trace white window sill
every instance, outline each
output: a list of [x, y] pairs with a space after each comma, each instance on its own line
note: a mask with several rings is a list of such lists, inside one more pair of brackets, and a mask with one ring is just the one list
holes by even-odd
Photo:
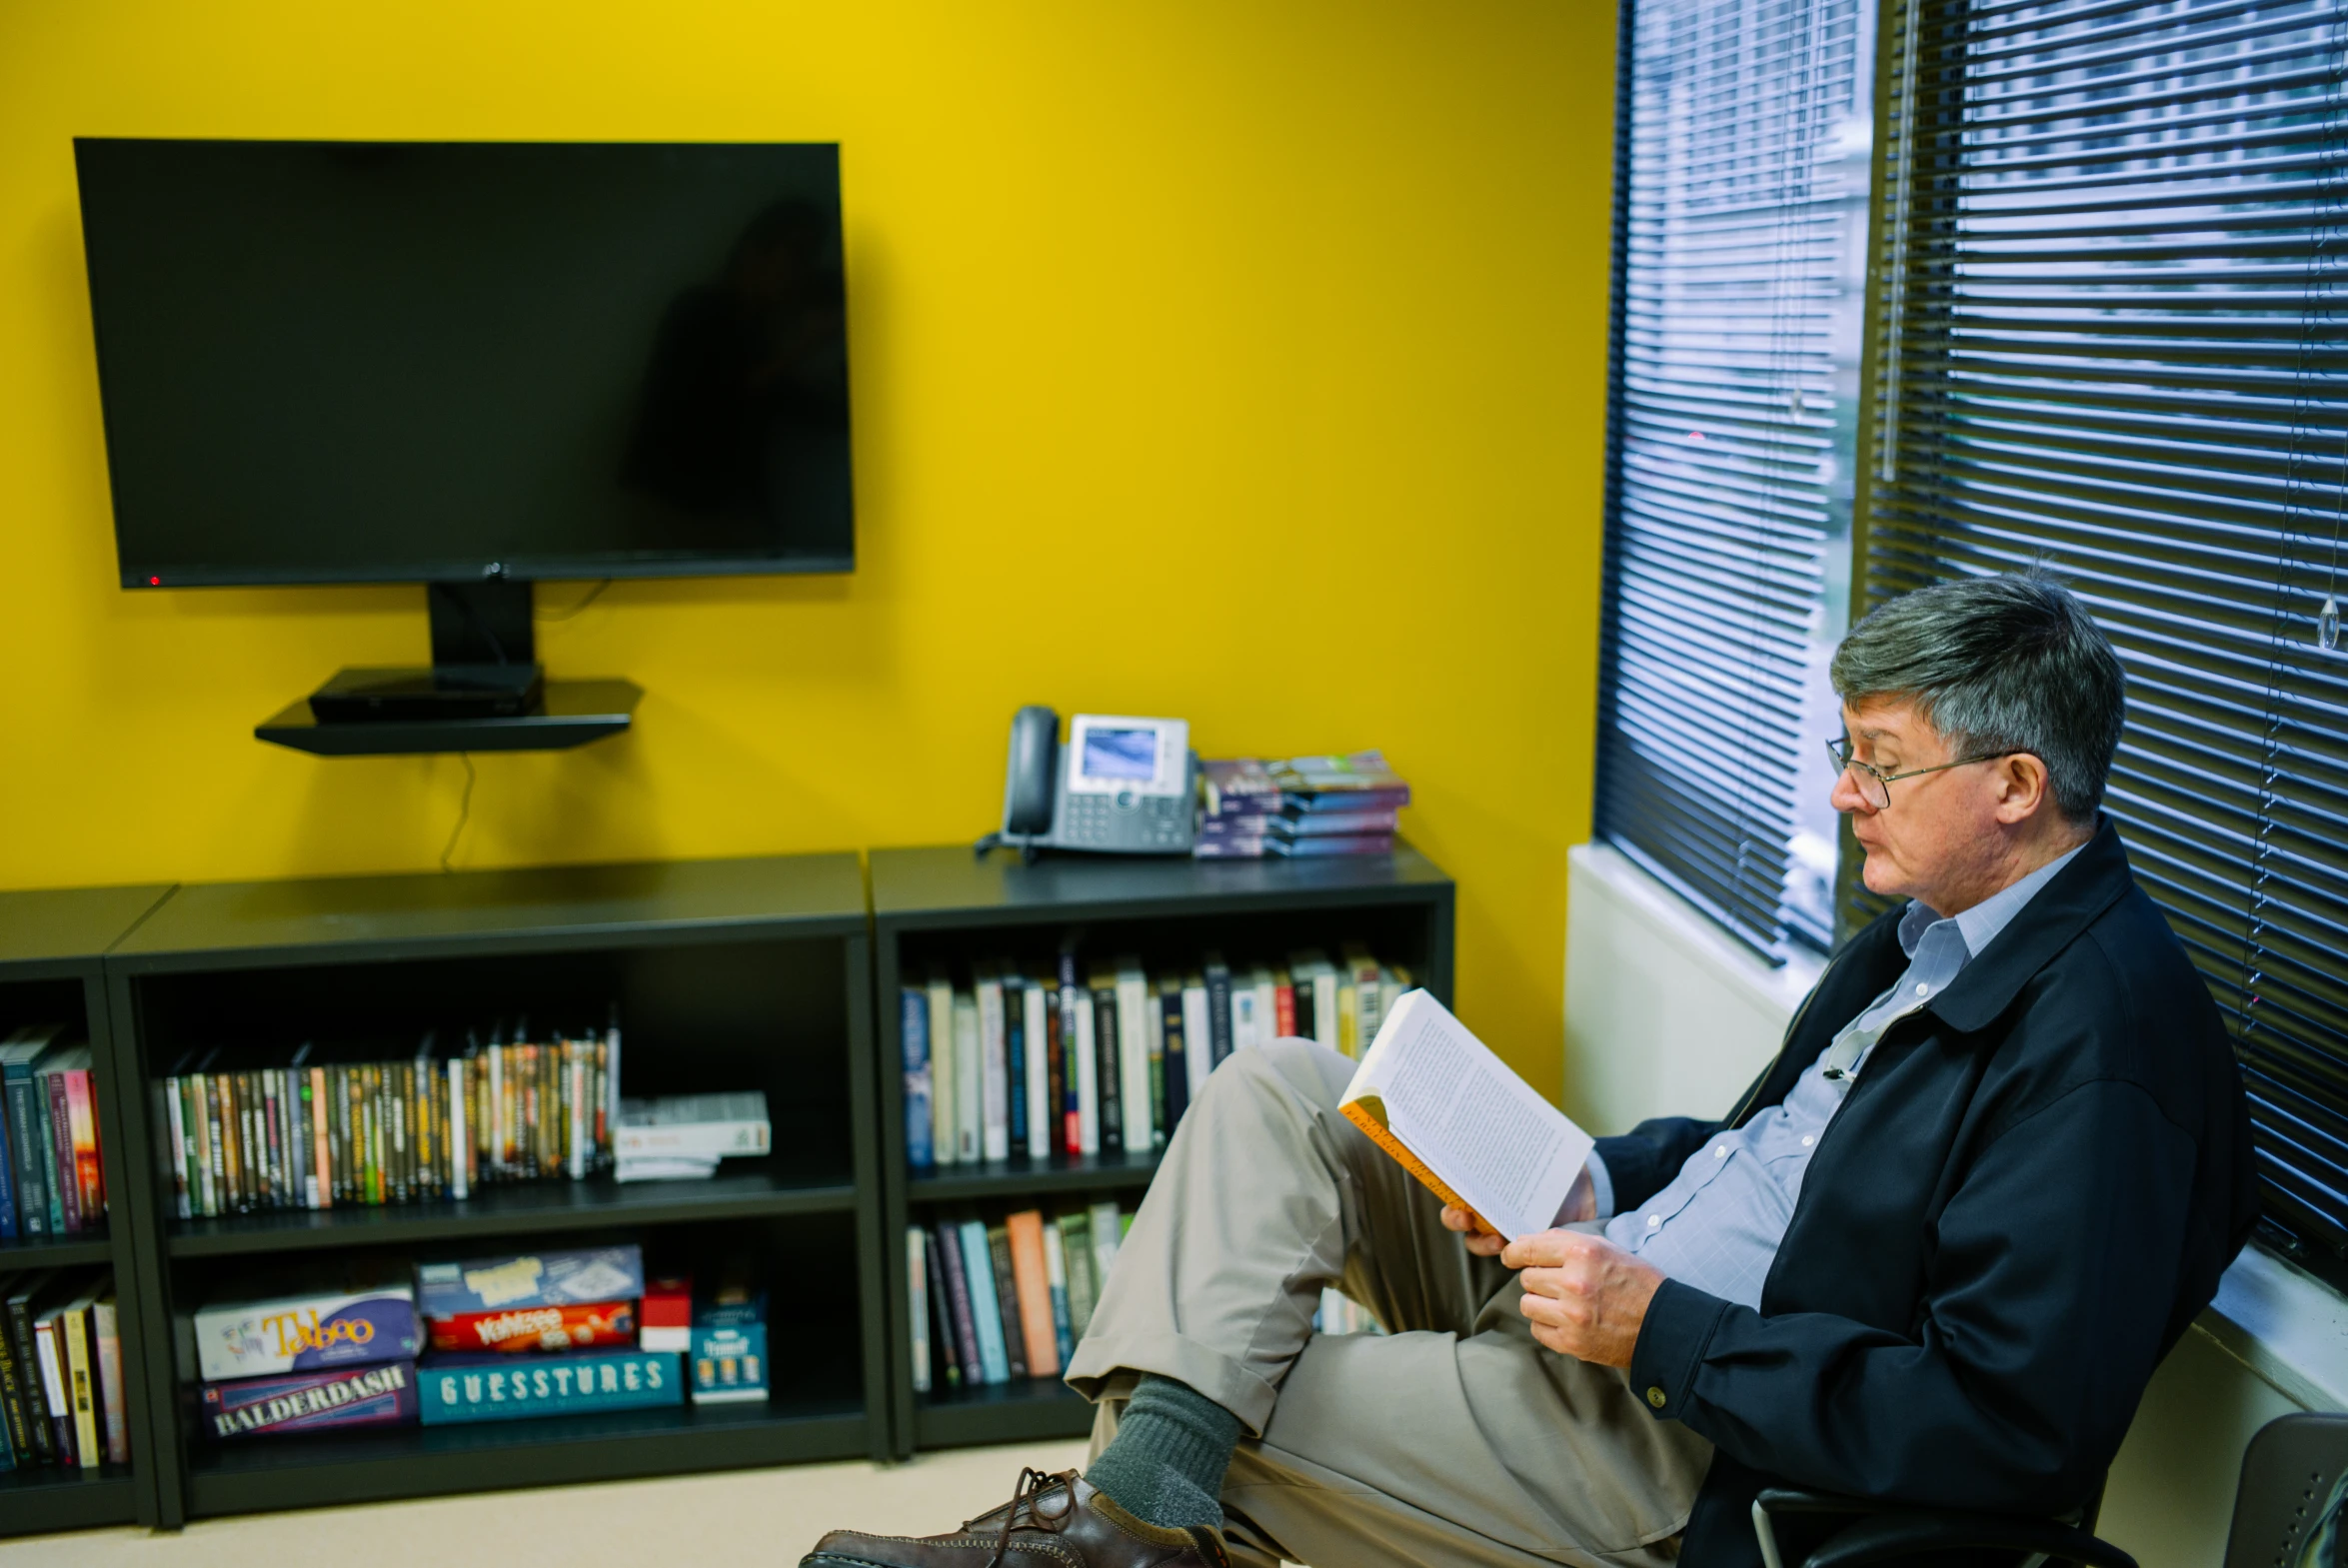
[[2244, 1366], [2301, 1405], [2314, 1410], [2348, 1410], [2348, 1297], [2329, 1284], [2255, 1243], [2246, 1247], [2221, 1280], [2217, 1297], [2194, 1325]]
[[1689, 905], [1682, 896], [1607, 843], [1592, 841], [1569, 848], [1571, 866], [1603, 880], [1651, 932], [1686, 958], [1748, 996], [1756, 1007], [1775, 1009], [1780, 1014], [1779, 1031], [1823, 972], [1824, 959], [1805, 951], [1790, 952], [1783, 963], [1771, 966]]

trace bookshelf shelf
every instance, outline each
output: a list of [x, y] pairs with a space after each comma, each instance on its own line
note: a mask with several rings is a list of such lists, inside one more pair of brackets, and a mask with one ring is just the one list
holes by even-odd
[[114, 1256], [114, 1243], [103, 1229], [95, 1233], [83, 1232], [58, 1241], [41, 1240], [0, 1243], [0, 1274], [45, 1268], [110, 1263]]
[[915, 1395], [914, 1446], [925, 1449], [1006, 1442], [1037, 1441], [1081, 1437], [1091, 1431], [1094, 1417], [1091, 1404], [1056, 1378], [1030, 1378], [1007, 1384]]
[[990, 1163], [913, 1172], [906, 1165], [900, 986], [922, 980], [934, 963], [961, 972], [975, 959], [1011, 958], [1044, 969], [1065, 940], [1096, 956], [1132, 950], [1152, 963], [1192, 962], [1207, 949], [1220, 949], [1235, 960], [1362, 940], [1447, 1003], [1451, 998], [1454, 887], [1440, 867], [1404, 844], [1388, 856], [1249, 861], [1057, 856], [1029, 864], [1008, 850], [980, 856], [961, 845], [870, 852], [878, 1031], [880, 1154], [884, 1176], [889, 1361], [897, 1451], [1083, 1435], [1091, 1429], [1091, 1406], [1055, 1379], [919, 1394], [912, 1389], [905, 1227], [947, 1208], [1054, 1207], [1086, 1197], [1115, 1197], [1123, 1209], [1136, 1205], [1158, 1167], [1158, 1152]]
[[260, 1440], [241, 1445], [196, 1447], [190, 1455], [188, 1513], [198, 1517], [438, 1494], [856, 1457], [870, 1451], [869, 1422], [856, 1364], [847, 1362], [829, 1387], [755, 1405], [709, 1405], [328, 1437], [293, 1443]]
[[[168, 1528], [195, 1516], [890, 1453], [869, 928], [863, 870], [854, 853], [185, 886], [174, 891], [104, 964], [134, 1174], [114, 1206], [138, 1253], [148, 1448], [158, 1456], [156, 1521]], [[213, 1445], [192, 1416], [197, 1374], [174, 1348], [195, 1308], [254, 1288], [288, 1264], [331, 1270], [339, 1261], [418, 1262], [528, 1247], [630, 1240], [697, 1273], [738, 1257], [758, 1263], [774, 1297], [770, 1328], [787, 1342], [847, 1346], [821, 1366], [776, 1366], [779, 1396], [764, 1403]], [[300, 1040], [347, 1062], [404, 1056], [429, 1029], [444, 1041], [500, 1019], [606, 1018], [623, 1027], [622, 1081], [632, 1096], [759, 1089], [767, 1096], [776, 1154], [726, 1162], [710, 1180], [621, 1184], [608, 1176], [482, 1184], [469, 1199], [176, 1219], [175, 1165], [158, 1150], [167, 1077], [218, 1051], [221, 1071], [280, 1064]]]
[[41, 1532], [94, 1528], [131, 1522], [135, 1516], [138, 1479], [133, 1467], [108, 1464], [92, 1470], [22, 1467], [0, 1475], [0, 1532], [11, 1536]]
[[[61, 1022], [92, 1046], [94, 1102], [106, 1190], [116, 1196], [132, 1185], [139, 1164], [124, 1109], [124, 1079], [112, 1056], [113, 1023], [104, 956], [169, 897], [167, 884], [0, 893], [0, 1035], [27, 1023]], [[146, 1351], [138, 1286], [143, 1274], [139, 1244], [117, 1201], [107, 1226], [61, 1238], [0, 1244], [0, 1277], [59, 1267], [111, 1267], [118, 1299], [125, 1411], [132, 1438], [131, 1464], [69, 1469], [25, 1465], [0, 1474], [0, 1537], [121, 1524], [159, 1522], [161, 1460], [144, 1436], [150, 1417], [148, 1383], [135, 1370]]]
[[620, 1184], [607, 1177], [578, 1182], [557, 1180], [491, 1187], [467, 1200], [319, 1210], [288, 1210], [174, 1221], [166, 1243], [173, 1257], [208, 1257], [348, 1246], [464, 1240], [575, 1230], [855, 1211], [858, 1188], [849, 1174], [796, 1176], [782, 1171], [744, 1170], [737, 1161], [709, 1180]]
[[1147, 1153], [1057, 1156], [1042, 1162], [1023, 1160], [989, 1162], [975, 1166], [955, 1165], [907, 1175], [907, 1200], [915, 1203], [984, 1200], [989, 1198], [1098, 1191], [1127, 1191], [1146, 1187], [1156, 1171], [1160, 1155], [1154, 1150]]

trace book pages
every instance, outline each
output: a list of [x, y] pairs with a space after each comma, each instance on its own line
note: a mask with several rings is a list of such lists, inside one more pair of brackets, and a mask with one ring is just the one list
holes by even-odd
[[1471, 1209], [1494, 1231], [1509, 1239], [1549, 1228], [1592, 1149], [1594, 1140], [1530, 1087], [1427, 992], [1414, 988], [1390, 1004], [1339, 1105], [1344, 1114], [1444, 1199]]

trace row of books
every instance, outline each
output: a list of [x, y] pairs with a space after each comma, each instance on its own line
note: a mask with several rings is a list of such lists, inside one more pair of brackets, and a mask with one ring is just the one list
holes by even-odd
[[1385, 1329], [1368, 1310], [1331, 1285], [1323, 1288], [1313, 1319], [1314, 1331], [1324, 1334], [1384, 1333]]
[[646, 1276], [638, 1246], [616, 1245], [417, 1265], [413, 1272], [384, 1268], [265, 1297], [208, 1306], [194, 1314], [204, 1429], [217, 1442], [408, 1425], [464, 1424], [627, 1409], [767, 1399], [766, 1295], [741, 1268], [727, 1269], [715, 1290], [697, 1297], [690, 1275]]
[[1236, 1050], [1296, 1034], [1356, 1057], [1374, 1035], [1383, 1007], [1414, 983], [1406, 967], [1381, 962], [1360, 944], [1346, 944], [1333, 964], [1319, 948], [1292, 952], [1284, 963], [1231, 964], [1209, 951], [1196, 967], [1151, 972], [1135, 954], [1087, 964], [1072, 948], [1061, 953], [1056, 974], [1002, 960], [981, 961], [960, 981], [943, 964], [931, 967], [926, 984], [903, 987], [900, 1010], [908, 1158], [914, 1168], [1162, 1148], [1214, 1067]]
[[537, 1040], [494, 1033], [486, 1046], [470, 1034], [460, 1049], [428, 1033], [412, 1055], [390, 1059], [333, 1060], [307, 1042], [273, 1063], [244, 1066], [225, 1061], [222, 1046], [187, 1054], [158, 1085], [163, 1164], [172, 1171], [175, 1212], [184, 1219], [283, 1208], [317, 1209], [468, 1197], [475, 1186], [524, 1180], [583, 1179], [613, 1166], [621, 1048], [617, 1021], [600, 1030]]
[[91, 1051], [88, 1043], [68, 1038], [63, 1024], [47, 1023], [16, 1028], [0, 1046], [0, 1241], [73, 1235], [104, 1227], [107, 1207], [94, 1098]]
[[970, 1388], [1059, 1375], [1085, 1332], [1131, 1217], [1107, 1200], [1050, 1217], [1034, 1207], [987, 1219], [975, 1215], [909, 1227], [906, 1240], [910, 1288], [912, 1375], [916, 1392]]
[[51, 1269], [0, 1278], [0, 1469], [40, 1466], [87, 1469], [129, 1462], [130, 1450], [117, 1300], [111, 1274], [103, 1269]]
[[1392, 771], [1379, 751], [1340, 756], [1308, 757], [1268, 762], [1251, 759], [1210, 760], [1200, 766], [1200, 794], [1193, 853], [1198, 858], [1250, 858], [1391, 852], [1400, 808], [1410, 800], [1409, 784]]

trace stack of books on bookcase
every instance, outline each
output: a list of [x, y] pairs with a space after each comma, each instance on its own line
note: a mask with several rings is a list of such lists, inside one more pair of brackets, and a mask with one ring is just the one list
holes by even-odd
[[0, 1277], [0, 1469], [43, 1467], [92, 1470], [103, 1464], [128, 1464], [130, 1453], [119, 1310], [111, 1273], [105, 1269], [63, 1268]]
[[1260, 858], [1391, 853], [1400, 808], [1410, 801], [1410, 785], [1390, 769], [1379, 751], [1340, 756], [1306, 757], [1265, 763], [1254, 759], [1213, 760], [1201, 765], [1200, 797], [1193, 853], [1196, 858]]
[[205, 1307], [195, 1314], [204, 1436], [216, 1442], [403, 1426], [469, 1424], [767, 1398], [766, 1297], [741, 1267], [729, 1269], [718, 1288], [698, 1303], [687, 1274], [647, 1278], [639, 1246], [622, 1244], [403, 1265], [369, 1264], [280, 1281], [277, 1293]]
[[764, 1091], [749, 1090], [620, 1100], [615, 1124], [616, 1178], [622, 1182], [709, 1178], [725, 1158], [764, 1155], [772, 1150], [772, 1126]]
[[616, 1016], [603, 1028], [532, 1039], [526, 1025], [453, 1045], [429, 1032], [410, 1054], [381, 1059], [351, 1046], [326, 1053], [308, 1042], [271, 1058], [220, 1046], [185, 1054], [161, 1083], [160, 1158], [172, 1174], [175, 1210], [182, 1219], [286, 1208], [311, 1210], [467, 1198], [479, 1186], [520, 1181], [585, 1179], [613, 1168], [622, 1036]]
[[1090, 1322], [1102, 1285], [1132, 1217], [1110, 1200], [1047, 1217], [1038, 1207], [985, 1217], [975, 1213], [910, 1227], [906, 1239], [911, 1297], [913, 1383], [917, 1392], [968, 1390], [1060, 1375]]
[[0, 1240], [51, 1240], [104, 1228], [107, 1206], [93, 1090], [91, 1049], [87, 1043], [67, 1038], [64, 1025], [52, 1023], [20, 1027], [0, 1043], [0, 1097], [4, 1097], [5, 1116], [0, 1118]]
[[1414, 983], [1406, 967], [1380, 961], [1360, 944], [1345, 944], [1333, 963], [1321, 949], [1299, 949], [1282, 960], [1234, 964], [1210, 950], [1189, 966], [1148, 966], [1134, 953], [1092, 960], [1067, 946], [1052, 965], [981, 959], [962, 975], [944, 964], [930, 966], [926, 984], [903, 986], [900, 1005], [908, 1160], [916, 1170], [996, 1161], [1146, 1152], [1163, 1147], [1215, 1066], [1236, 1050], [1297, 1034], [1356, 1057], [1375, 1031], [1384, 1006]]

